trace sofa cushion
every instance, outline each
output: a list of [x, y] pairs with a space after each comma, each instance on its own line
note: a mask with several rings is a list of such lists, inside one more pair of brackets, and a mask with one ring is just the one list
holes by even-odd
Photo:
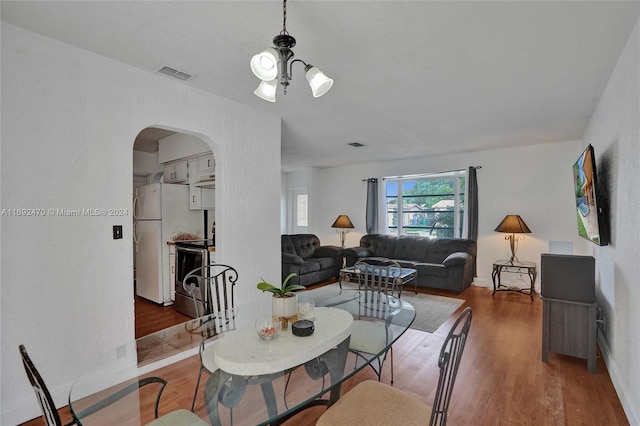
[[369, 234], [362, 237], [360, 241], [360, 246], [368, 248], [371, 252], [372, 256], [388, 258], [394, 258], [397, 238], [397, 236], [380, 234]]
[[448, 271], [446, 267], [442, 264], [422, 263], [418, 263], [413, 267], [418, 271], [418, 275], [424, 275], [441, 277], [445, 277], [448, 275]]
[[297, 265], [300, 265], [304, 263], [304, 260], [300, 257], [294, 254], [292, 254], [282, 253], [282, 260], [283, 264], [285, 263]]
[[319, 264], [321, 269], [325, 269], [340, 265], [341, 267], [341, 258], [331, 257], [315, 257], [312, 259], [308, 259], [307, 262], [312, 261], [313, 261]]
[[297, 255], [305, 259], [313, 256], [316, 249], [320, 246], [320, 242], [319, 238], [315, 235], [311, 234], [295, 234], [289, 236], [295, 249]]
[[308, 259], [301, 265], [300, 266], [300, 275], [303, 275], [308, 273], [320, 271], [322, 269], [321, 266], [321, 262], [318, 261], [318, 259]]
[[281, 235], [281, 250], [283, 254], [286, 254], [293, 255], [297, 256], [297, 254], [294, 246], [289, 235]]
[[342, 257], [344, 252], [343, 248], [336, 246], [321, 246], [316, 249], [314, 253], [314, 257]]
[[430, 241], [430, 239], [426, 237], [420, 237], [407, 235], [398, 236], [397, 239], [394, 256], [393, 257], [397, 259], [420, 261], [423, 261], [426, 257]]
[[410, 268], [415, 269], [415, 265], [420, 262], [415, 261], [411, 261], [398, 259], [391, 259], [398, 263], [401, 267], [402, 268]]
[[424, 263], [443, 263], [446, 258], [451, 254], [455, 252], [469, 252], [470, 248], [469, 240], [448, 238], [437, 239], [437, 243], [432, 242], [432, 244], [429, 244], [426, 256], [424, 259]]
[[456, 252], [449, 255], [443, 262], [445, 267], [449, 267], [461, 265], [472, 261], [472, 256], [465, 252]]

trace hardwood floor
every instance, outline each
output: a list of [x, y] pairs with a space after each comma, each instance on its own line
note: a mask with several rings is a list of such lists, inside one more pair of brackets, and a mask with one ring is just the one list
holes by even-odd
[[[587, 373], [587, 361], [551, 353], [549, 363], [541, 362], [541, 340], [542, 302], [536, 297], [532, 303], [528, 296], [512, 293], [499, 293], [492, 297], [489, 289], [472, 286], [456, 297], [447, 292], [425, 291], [429, 293], [466, 299], [458, 311], [469, 305], [473, 311], [473, 322], [450, 406], [448, 423], [455, 425], [629, 425], [603, 361], [599, 356], [595, 375]], [[438, 377], [436, 358], [445, 336], [457, 313], [432, 334], [410, 329], [394, 346], [394, 386], [413, 395], [425, 403], [431, 403]], [[161, 403], [162, 411], [189, 405], [193, 390], [193, 382], [181, 380], [187, 373], [183, 371], [167, 371], [165, 378], [169, 381], [171, 398], [164, 397]], [[289, 426], [314, 425], [323, 408], [317, 407], [305, 411], [287, 422]], [[162, 328], [170, 324], [161, 324], [164, 318], [153, 319], [155, 311], [159, 318], [165, 309], [153, 305], [142, 307], [140, 313], [148, 307], [148, 322]], [[347, 392], [360, 381], [376, 377], [369, 369], [365, 369], [343, 385], [343, 392]], [[383, 381], [389, 383], [389, 362], [385, 362]], [[64, 422], [71, 419], [65, 407], [60, 412]], [[40, 418], [25, 424], [30, 425], [44, 424]], [[197, 359], [192, 367], [197, 370]]]
[[136, 339], [148, 335], [176, 324], [179, 324], [189, 320], [189, 316], [180, 313], [176, 311], [174, 306], [160, 306], [144, 299], [140, 297], [136, 296], [135, 305], [135, 335]]

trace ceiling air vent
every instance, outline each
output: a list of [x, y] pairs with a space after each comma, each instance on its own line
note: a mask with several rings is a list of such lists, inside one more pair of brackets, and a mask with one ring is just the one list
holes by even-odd
[[347, 144], [350, 145], [350, 146], [358, 148], [359, 147], [363, 147], [364, 145], [358, 142], [354, 142]]
[[173, 77], [180, 80], [185, 81], [189, 80], [189, 79], [193, 78], [193, 76], [187, 73], [180, 71], [177, 70], [167, 66], [163, 66], [158, 72], [159, 72], [168, 76]]

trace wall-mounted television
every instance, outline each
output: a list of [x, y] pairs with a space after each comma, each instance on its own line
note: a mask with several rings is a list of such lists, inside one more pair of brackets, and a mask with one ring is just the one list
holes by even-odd
[[593, 146], [589, 145], [580, 156], [573, 166], [574, 187], [576, 211], [578, 227], [578, 234], [594, 243], [602, 246], [608, 244], [608, 236], [605, 212], [602, 193], [597, 180], [597, 172]]

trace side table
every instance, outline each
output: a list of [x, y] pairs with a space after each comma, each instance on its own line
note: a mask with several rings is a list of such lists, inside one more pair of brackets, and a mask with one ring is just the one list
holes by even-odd
[[[502, 260], [498, 260], [493, 263], [492, 279], [493, 283], [493, 290], [492, 297], [498, 291], [508, 291], [517, 292], [529, 295], [532, 301], [535, 293], [535, 282], [537, 275], [537, 268], [535, 262], [527, 262]], [[501, 281], [501, 273], [523, 274], [527, 274], [530, 280], [530, 287], [519, 287], [503, 285]]]

